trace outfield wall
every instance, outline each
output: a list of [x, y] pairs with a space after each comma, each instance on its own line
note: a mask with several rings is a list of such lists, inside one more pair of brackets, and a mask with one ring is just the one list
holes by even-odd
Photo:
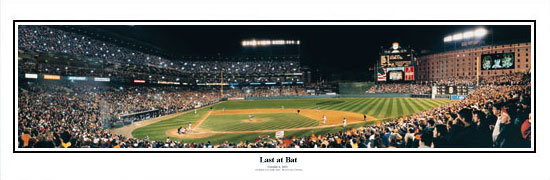
[[369, 89], [376, 84], [373, 83], [375, 82], [346, 82], [344, 83], [338, 83], [339, 93], [340, 94], [349, 95], [353, 94], [354, 95], [361, 95], [363, 94]]
[[411, 97], [411, 94], [388, 93], [377, 93], [375, 94], [368, 94], [348, 95], [326, 95], [306, 96], [286, 96], [266, 97], [246, 97], [243, 99], [248, 100], [260, 100], [281, 99], [303, 99], [324, 98], [384, 98], [405, 97]]

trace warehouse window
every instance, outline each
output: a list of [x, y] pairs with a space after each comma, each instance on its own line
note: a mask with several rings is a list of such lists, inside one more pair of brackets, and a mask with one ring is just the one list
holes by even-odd
[[525, 61], [528, 62], [530, 61], [526, 58]]

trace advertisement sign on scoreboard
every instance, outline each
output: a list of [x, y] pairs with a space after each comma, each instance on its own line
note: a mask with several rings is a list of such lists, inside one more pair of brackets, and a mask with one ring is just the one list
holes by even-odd
[[37, 79], [38, 78], [38, 74], [25, 74], [25, 78], [33, 79]]
[[45, 79], [56, 80], [60, 80], [60, 76], [58, 75], [50, 75], [46, 74], [42, 77]]
[[110, 82], [110, 78], [106, 78], [96, 77], [95, 76], [94, 81], [105, 82]]
[[415, 80], [414, 73], [414, 67], [412, 66], [408, 67], [405, 67], [405, 80], [408, 81], [413, 81]]
[[87, 77], [75, 76], [68, 76], [67, 78], [68, 80], [79, 81], [87, 81], [88, 79]]
[[454, 100], [464, 100], [466, 96], [464, 95], [451, 95], [451, 99]]

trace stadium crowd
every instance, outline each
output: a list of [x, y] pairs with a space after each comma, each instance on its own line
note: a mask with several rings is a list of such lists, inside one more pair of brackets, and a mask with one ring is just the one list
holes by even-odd
[[368, 93], [400, 93], [421, 94], [430, 94], [431, 92], [431, 88], [429, 85], [423, 84], [414, 84], [406, 83], [408, 84], [392, 83], [389, 83], [385, 84], [377, 84], [372, 87], [365, 92]]
[[[398, 83], [393, 83], [377, 84], [366, 91], [365, 93], [399, 93], [422, 94], [431, 94], [431, 85], [439, 85], [456, 86], [461, 85], [468, 86], [472, 86], [476, 85], [476, 78], [460, 77], [462, 78], [449, 78], [436, 81], [432, 82], [422, 82], [419, 84], [414, 84], [406, 83], [408, 84]], [[480, 84], [506, 85], [513, 85], [521, 83], [523, 81], [521, 73], [514, 73], [511, 75], [504, 74], [502, 75], [496, 75], [485, 77], [480, 77]]]
[[[185, 99], [177, 99], [175, 94], [194, 97], [201, 101], [208, 102], [208, 90], [201, 95], [185, 94], [185, 92], [172, 92], [168, 89], [153, 90], [157, 95], [146, 89], [135, 88], [133, 93], [130, 87], [120, 95], [114, 95], [115, 90], [99, 89], [73, 88], [72, 93], [62, 87], [34, 87], [27, 90], [21, 90], [19, 104], [19, 147], [64, 147], [150, 148], [317, 148], [464, 148], [508, 148], [531, 147], [531, 93], [530, 74], [512, 74], [501, 77], [511, 80], [503, 83], [499, 78], [488, 79], [464, 100], [455, 102], [408, 116], [376, 124], [347, 129], [334, 133], [301, 137], [294, 137], [290, 139], [258, 138], [253, 142], [228, 142], [220, 144], [202, 143], [187, 143], [168, 138], [164, 141], [130, 138], [109, 133], [102, 127], [102, 112], [116, 113], [129, 112], [128, 106], [138, 109], [145, 107], [132, 103], [139, 99], [150, 107], [165, 108], [175, 107], [180, 108], [186, 106], [178, 102], [192, 102]], [[155, 98], [176, 99], [168, 102], [155, 102]], [[150, 94], [145, 99], [136, 97], [136, 93]], [[122, 96], [130, 99], [120, 101]], [[125, 104], [111, 103], [107, 102], [120, 102]]]
[[431, 83], [432, 84], [439, 85], [456, 86], [460, 85], [471, 86], [475, 85], [476, 79], [473, 77], [451, 77], [453, 78], [448, 78], [439, 80]]
[[[225, 75], [224, 81], [244, 83], [253, 82], [269, 82], [300, 81], [299, 77], [302, 72], [300, 68], [299, 57], [290, 56], [244, 57], [197, 57], [189, 56], [182, 59], [172, 60], [158, 56], [141, 52], [98, 40], [82, 35], [46, 26], [33, 26], [21, 25], [18, 30], [20, 53], [41, 53], [67, 55], [71, 56], [70, 61], [75, 61], [70, 64], [60, 60], [60, 64], [55, 64], [57, 57], [52, 57], [44, 63], [39, 61], [23, 67], [25, 73], [52, 73], [60, 75], [107, 77], [128, 77], [129, 79], [160, 80], [178, 81], [191, 83], [204, 82], [220, 82], [222, 70]], [[104, 64], [100, 67], [86, 66], [81, 64], [93, 64], [95, 63]], [[30, 56], [28, 61], [33, 61], [34, 56]]]
[[[81, 147], [81, 140], [88, 140], [93, 137], [99, 138], [112, 137], [120, 137], [104, 131], [105, 124], [115, 124], [125, 120], [138, 121], [164, 115], [193, 109], [198, 107], [217, 103], [221, 97], [219, 89], [208, 87], [192, 89], [174, 86], [159, 86], [155, 87], [143, 86], [123, 86], [117, 87], [105, 86], [75, 85], [70, 86], [53, 84], [41, 85], [22, 86], [19, 91], [19, 119], [20, 147], [41, 147], [42, 142], [35, 146], [33, 145], [47, 139], [55, 140], [56, 147], [61, 145], [60, 136], [65, 130], [71, 137], [62, 142], [70, 142], [77, 147]], [[298, 87], [249, 87], [245, 87], [228, 90], [226, 96], [241, 98], [248, 96], [296, 96], [305, 95], [305, 89]], [[133, 116], [129, 118], [122, 118], [128, 115], [155, 110], [155, 113], [148, 113], [141, 116]]]
[[[464, 100], [445, 105], [409, 116], [378, 124], [320, 136], [304, 137], [294, 139], [285, 145], [284, 141], [272, 141], [279, 147], [299, 147], [303, 148], [312, 147], [352, 148], [356, 147], [371, 148], [460, 148], [464, 147], [477, 148], [518, 148], [531, 146], [531, 93], [530, 74], [517, 73], [488, 79]], [[510, 81], [500, 81], [506, 79]]]
[[298, 86], [260, 86], [256, 87], [250, 86], [244, 86], [242, 87], [236, 87], [229, 89], [225, 91], [227, 96], [230, 97], [242, 98], [243, 97], [263, 97], [284, 96], [306, 96], [307, 94], [305, 88]]

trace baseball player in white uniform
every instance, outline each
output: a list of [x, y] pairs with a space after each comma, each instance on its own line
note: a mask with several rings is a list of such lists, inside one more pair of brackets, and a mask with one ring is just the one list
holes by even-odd
[[343, 122], [343, 126], [345, 129], [346, 125], [346, 120], [347, 122], [346, 118], [344, 118]]

